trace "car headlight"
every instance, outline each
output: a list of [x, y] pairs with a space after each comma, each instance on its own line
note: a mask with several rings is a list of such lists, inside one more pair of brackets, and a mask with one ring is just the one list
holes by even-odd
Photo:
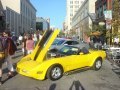
[[29, 73], [27, 70], [23, 69], [22, 72], [27, 73]]

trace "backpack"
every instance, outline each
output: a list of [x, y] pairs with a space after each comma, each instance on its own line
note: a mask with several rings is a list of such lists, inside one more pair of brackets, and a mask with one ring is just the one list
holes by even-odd
[[11, 38], [9, 38], [7, 39], [8, 45], [8, 51], [9, 55], [13, 55], [17, 49], [17, 47]]

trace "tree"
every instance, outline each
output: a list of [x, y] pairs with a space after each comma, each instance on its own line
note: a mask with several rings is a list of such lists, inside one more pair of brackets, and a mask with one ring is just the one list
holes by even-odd
[[113, 36], [120, 35], [119, 31], [120, 25], [120, 7], [119, 3], [120, 1], [118, 0], [114, 0], [113, 5], [113, 17], [112, 22], [113, 30], [112, 34]]
[[64, 37], [65, 35], [65, 33], [61, 30], [59, 34], [59, 37]]

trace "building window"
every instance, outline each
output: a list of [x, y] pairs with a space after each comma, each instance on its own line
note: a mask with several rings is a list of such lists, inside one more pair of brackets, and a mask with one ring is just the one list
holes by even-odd
[[75, 6], [76, 9], [80, 8], [78, 7], [80, 6]]
[[70, 13], [70, 16], [73, 16], [73, 13]]
[[77, 11], [78, 10], [73, 11], [76, 13]]
[[70, 12], [73, 12], [73, 9], [70, 9]]
[[79, 4], [79, 1], [75, 1], [75, 4]]
[[70, 7], [71, 8], [73, 8], [72, 4]]
[[21, 11], [24, 11], [22, 9], [23, 5], [21, 1], [21, 5], [20, 8], [21, 6]]
[[70, 1], [70, 4], [73, 4], [73, 1]]
[[10, 22], [10, 11], [11, 10], [7, 9], [7, 22]]
[[70, 21], [72, 21], [72, 17], [71, 16]]

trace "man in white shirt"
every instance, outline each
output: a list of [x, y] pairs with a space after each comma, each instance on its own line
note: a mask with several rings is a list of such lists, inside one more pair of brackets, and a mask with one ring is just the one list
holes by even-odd
[[20, 44], [22, 44], [22, 40], [23, 38], [20, 34], [19, 39]]
[[119, 37], [115, 37], [114, 40], [114, 44], [117, 45], [119, 44]]

